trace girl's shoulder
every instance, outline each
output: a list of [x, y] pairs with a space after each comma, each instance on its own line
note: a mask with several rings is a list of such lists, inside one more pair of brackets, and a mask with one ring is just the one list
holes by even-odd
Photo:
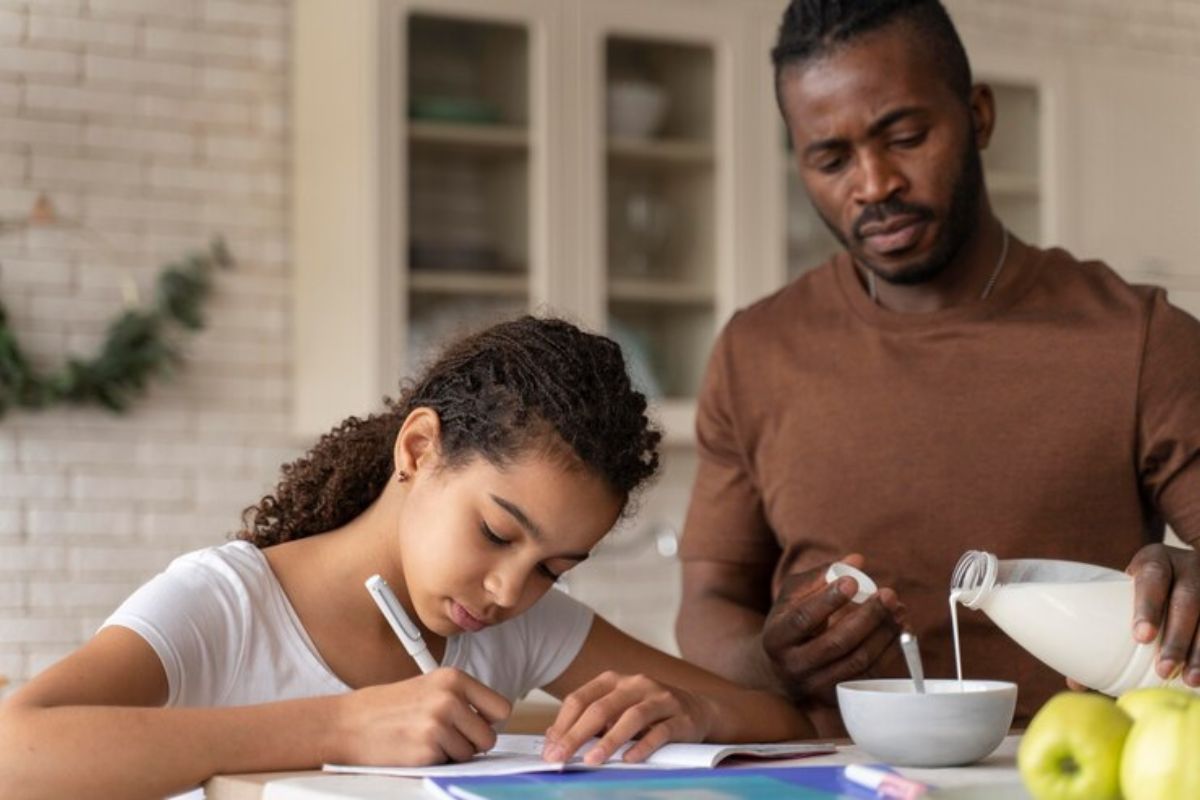
[[347, 687], [324, 665], [271, 570], [262, 551], [246, 541], [236, 541], [183, 554], [135, 592], [103, 624], [125, 626], [142, 636], [158, 654], [168, 678], [168, 705], [212, 706], [242, 705], [345, 691]]
[[185, 553], [175, 558], [156, 576], [141, 587], [124, 605], [128, 605], [141, 597], [140, 607], [145, 611], [161, 606], [161, 612], [198, 614], [206, 618], [225, 617], [227, 625], [243, 618], [248, 610], [279, 612], [281, 589], [262, 551], [249, 542], [238, 540]]
[[239, 539], [221, 545], [204, 548], [186, 553], [175, 558], [164, 571], [176, 577], [193, 576], [197, 579], [246, 585], [260, 584], [263, 580], [271, 578], [271, 571], [263, 553], [251, 543]]
[[144, 584], [119, 607], [113, 618], [130, 613], [150, 619], [176, 615], [185, 616], [198, 614], [207, 617], [225, 616], [232, 610], [261, 604], [262, 599], [271, 597], [276, 591], [274, 578], [261, 551], [248, 542], [232, 541], [224, 544], [188, 552], [176, 557], [159, 573]]

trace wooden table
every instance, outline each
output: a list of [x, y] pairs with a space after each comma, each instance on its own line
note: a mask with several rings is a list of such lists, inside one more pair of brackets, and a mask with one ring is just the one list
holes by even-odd
[[[205, 786], [209, 800], [427, 800], [431, 796], [423, 790], [419, 779], [309, 772], [251, 774], [214, 777]], [[1031, 797], [1023, 788], [1016, 770], [1015, 755], [1019, 735], [1010, 735], [997, 751], [980, 763], [967, 767], [940, 769], [906, 768], [899, 770], [904, 774], [939, 787], [933, 797], [948, 800], [1027, 800]], [[852, 745], [839, 746], [838, 754], [811, 758], [770, 762], [770, 766], [837, 765], [878, 762]]]

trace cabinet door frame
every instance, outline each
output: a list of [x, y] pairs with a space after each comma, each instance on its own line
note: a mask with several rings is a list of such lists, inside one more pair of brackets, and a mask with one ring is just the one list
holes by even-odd
[[[380, 287], [380, 136], [379, 124], [379, 0], [343, 5], [311, 0], [298, 0], [293, 16], [292, 49], [295, 54], [292, 76], [293, 128], [292, 154], [293, 342], [293, 431], [304, 436], [324, 431], [347, 415], [368, 410], [367, 397], [377, 399], [383, 359], [380, 353], [381, 326], [388, 316]], [[331, 137], [329, 118], [340, 117], [341, 125]]]
[[[702, 0], [655, 0], [653, 4], [638, 0], [582, 0], [572, 6], [577, 16], [573, 22], [579, 59], [578, 88], [580, 129], [576, 136], [580, 191], [573, 199], [579, 218], [578, 258], [586, 285], [580, 310], [582, 322], [603, 331], [608, 321], [606, 197], [607, 167], [605, 144], [605, 42], [612, 35], [711, 46], [713, 54], [714, 110], [713, 146], [714, 158], [714, 318], [718, 329], [736, 308], [736, 263], [738, 236], [735, 221], [739, 139], [735, 115], [739, 66], [741, 11], [725, 3]], [[582, 187], [595, 187], [593, 192], [585, 192]]]
[[1040, 246], [1057, 245], [1073, 235], [1073, 226], [1066, 211], [1069, 193], [1067, 183], [1070, 170], [1064, 160], [1069, 152], [1069, 133], [1065, 111], [1070, 89], [1067, 65], [1060, 54], [1009, 39], [983, 35], [972, 28], [959, 28], [972, 67], [973, 79], [977, 84], [1014, 83], [1035, 87], [1039, 98], [1038, 139], [1039, 143], [1038, 168]]
[[348, 416], [376, 412], [384, 395], [394, 395], [405, 369], [408, 310], [407, 255], [407, 125], [406, 18], [414, 13], [523, 25], [529, 31], [529, 305], [537, 310], [555, 302], [556, 284], [573, 284], [551, 269], [553, 232], [567, 224], [567, 204], [550, 177], [565, 168], [564, 136], [556, 127], [563, 117], [550, 113], [563, 78], [551, 65], [562, 61], [561, 4], [555, 0], [355, 0], [351, 3], [297, 0], [293, 28], [293, 98], [296, 122], [293, 145], [293, 350], [295, 358], [292, 426], [295, 433], [311, 437]]
[[774, 86], [774, 70], [770, 57], [786, 2], [782, 0], [761, 0], [754, 5], [749, 17], [750, 24], [744, 35], [749, 54], [741, 79], [745, 88], [743, 104], [744, 136], [748, 143], [747, 166], [739, 190], [740, 227], [744, 232], [742, 250], [750, 264], [736, 288], [739, 308], [783, 286], [788, 280], [786, 220], [788, 212], [787, 179], [787, 150], [783, 143], [786, 129], [776, 101]]
[[[406, 364], [410, 295], [404, 248], [410, 237], [406, 198], [409, 169], [409, 157], [406, 134], [408, 95], [406, 64], [407, 54], [407, 19], [414, 15], [455, 18], [472, 22], [517, 25], [528, 30], [528, 256], [528, 306], [530, 310], [562, 304], [555, 295], [554, 272], [551, 266], [552, 234], [563, 214], [563, 203], [558, 201], [561, 185], [551, 179], [561, 168], [562, 147], [551, 153], [553, 143], [562, 142], [561, 116], [550, 113], [561, 93], [559, 74], [549, 66], [561, 62], [560, 5], [550, 0], [386, 0], [380, 35], [394, 37], [381, 48], [382, 91], [379, 102], [384, 110], [380, 123], [383, 148], [380, 157], [385, 189], [381, 197], [381, 231], [387, 239], [379, 271], [389, 277], [380, 286], [394, 305], [383, 333], [384, 385], [396, 387], [411, 365]], [[394, 234], [387, 237], [388, 224], [393, 226]]]

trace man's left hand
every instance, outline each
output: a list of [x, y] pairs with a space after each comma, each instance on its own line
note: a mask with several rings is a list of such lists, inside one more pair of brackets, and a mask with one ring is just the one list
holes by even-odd
[[1163, 638], [1156, 668], [1158, 675], [1165, 679], [1181, 671], [1186, 685], [1193, 687], [1200, 686], [1200, 643], [1197, 639], [1197, 628], [1200, 621], [1200, 552], [1152, 543], [1139, 550], [1125, 570], [1135, 581], [1134, 639], [1143, 643], [1152, 643], [1161, 629]]

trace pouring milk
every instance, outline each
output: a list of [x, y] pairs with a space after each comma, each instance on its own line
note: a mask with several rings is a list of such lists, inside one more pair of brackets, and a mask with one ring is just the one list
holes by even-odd
[[1074, 562], [1036, 559], [998, 560], [994, 554], [970, 550], [961, 557], [951, 579], [950, 603], [957, 673], [960, 684], [963, 678], [957, 619], [957, 604], [982, 611], [1012, 639], [1051, 668], [1083, 685], [1115, 697], [1132, 688], [1166, 685], [1188, 688], [1177, 675], [1166, 681], [1156, 674], [1154, 664], [1161, 640], [1142, 645], [1133, 639], [1134, 587], [1132, 577], [1116, 570]]

